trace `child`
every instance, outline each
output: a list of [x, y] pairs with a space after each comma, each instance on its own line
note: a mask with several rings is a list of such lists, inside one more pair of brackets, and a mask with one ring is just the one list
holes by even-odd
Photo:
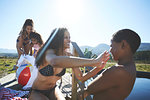
[[33, 57], [36, 53], [41, 47], [43, 45], [43, 41], [41, 35], [35, 32], [31, 32], [29, 37], [31, 41], [31, 44], [34, 49], [34, 51], [32, 53]]
[[111, 42], [111, 47], [110, 51], [112, 54], [114, 60], [117, 61], [117, 64], [107, 69], [103, 72], [95, 79], [90, 83], [88, 87], [84, 92], [84, 97], [85, 97], [91, 94], [94, 95], [93, 100], [124, 100], [130, 93], [133, 87], [136, 77], [136, 67], [133, 58], [134, 53], [135, 53], [139, 46], [141, 42], [141, 40], [138, 34], [133, 31], [129, 29], [124, 29], [120, 30], [114, 34], [113, 35]]

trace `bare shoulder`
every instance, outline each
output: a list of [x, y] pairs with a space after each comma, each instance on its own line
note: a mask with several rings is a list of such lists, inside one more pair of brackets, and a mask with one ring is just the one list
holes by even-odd
[[21, 35], [20, 34], [17, 38], [17, 40], [22, 41], [23, 41], [23, 39]]
[[125, 70], [124, 66], [113, 66], [107, 69], [103, 72], [103, 75], [113, 76], [118, 77], [124, 77], [129, 75], [129, 73]]
[[17, 43], [17, 49], [18, 47], [21, 48], [22, 47], [23, 39], [21, 36], [19, 36], [17, 37], [17, 41], [16, 45]]

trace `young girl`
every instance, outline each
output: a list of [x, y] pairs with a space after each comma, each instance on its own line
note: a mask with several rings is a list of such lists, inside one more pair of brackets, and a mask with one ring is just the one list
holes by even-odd
[[[95, 59], [91, 59], [76, 57], [68, 56], [71, 55], [67, 52], [66, 52], [69, 47], [70, 49], [70, 35], [67, 29], [65, 28], [58, 28], [60, 29], [55, 29], [51, 34], [49, 38], [42, 48], [41, 48], [37, 54], [36, 59], [36, 63], [39, 70], [38, 75], [32, 86], [32, 91], [29, 99], [32, 100], [65, 100], [65, 99], [60, 91], [56, 85], [56, 82], [65, 74], [66, 68], [72, 67], [73, 68], [81, 66], [81, 67], [86, 66], [100, 66], [102, 62], [106, 62], [109, 56], [107, 52], [106, 51], [103, 55], [99, 56]], [[40, 58], [38, 58], [39, 56], [46, 46], [48, 47], [46, 49]], [[49, 43], [50, 40], [52, 40], [50, 44]], [[53, 35], [56, 34], [55, 36]]]
[[31, 41], [31, 46], [32, 46], [34, 50], [32, 51], [32, 55], [35, 56], [35, 55], [39, 49], [40, 49], [43, 44], [43, 41], [41, 35], [35, 32], [31, 32], [29, 36], [29, 37]]

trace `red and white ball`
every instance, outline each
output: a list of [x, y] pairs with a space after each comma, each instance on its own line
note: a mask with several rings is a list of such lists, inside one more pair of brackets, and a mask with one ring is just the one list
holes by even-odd
[[33, 66], [30, 64], [23, 64], [25, 65], [21, 65], [17, 70], [16, 75], [18, 80], [18, 84], [22, 84], [20, 85], [25, 86], [28, 82], [31, 77], [31, 74], [33, 70]]

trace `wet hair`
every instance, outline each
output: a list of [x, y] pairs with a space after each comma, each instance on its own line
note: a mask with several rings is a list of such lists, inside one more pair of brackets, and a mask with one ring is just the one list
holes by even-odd
[[140, 37], [137, 33], [132, 30], [128, 29], [124, 29], [120, 30], [114, 34], [113, 33], [112, 40], [112, 41], [119, 42], [123, 41], [121, 40], [126, 40], [130, 47], [133, 54], [134, 54], [139, 47], [141, 43], [141, 41]]
[[31, 32], [29, 36], [30, 39], [34, 38], [35, 39], [39, 42], [37, 43], [40, 43], [41, 46], [43, 43], [43, 42], [42, 38], [40, 34], [35, 32]]
[[[59, 29], [56, 35], [53, 39], [51, 43], [48, 47], [44, 52], [44, 53], [40, 58], [38, 61], [39, 62], [36, 62], [37, 67], [41, 65], [44, 65], [45, 57], [46, 56], [45, 53], [48, 49], [53, 49], [54, 50], [56, 55], [61, 56], [59, 55], [63, 55], [64, 49], [64, 35], [65, 31], [69, 31], [65, 28], [59, 28]], [[49, 37], [45, 43], [39, 50], [36, 57], [38, 57], [38, 56], [44, 47], [51, 38], [55, 32], [56, 30], [55, 28], [51, 33], [50, 37]]]
[[24, 35], [26, 31], [26, 27], [28, 26], [32, 26], [32, 28], [34, 24], [32, 19], [26, 19], [25, 23], [24, 23], [22, 28], [19, 34], [20, 35]]

